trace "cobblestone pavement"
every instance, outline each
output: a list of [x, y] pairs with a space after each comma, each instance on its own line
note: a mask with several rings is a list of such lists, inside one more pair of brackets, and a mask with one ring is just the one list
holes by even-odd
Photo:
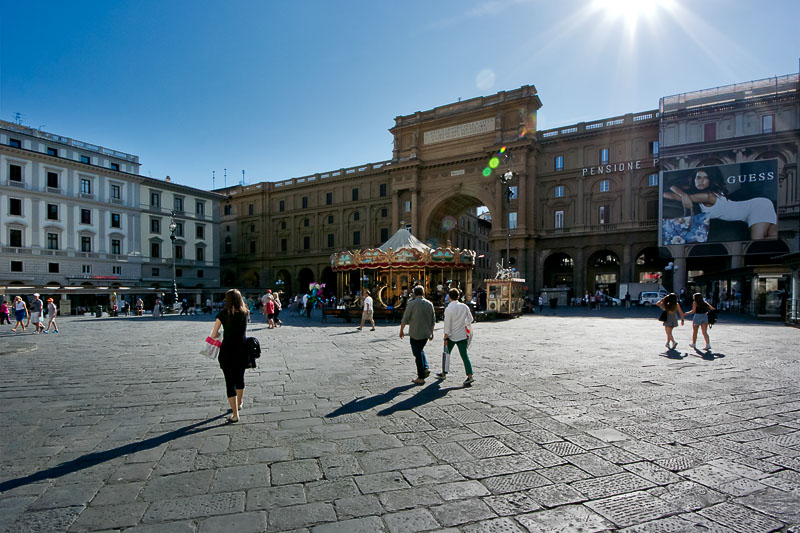
[[[677, 328], [678, 351], [666, 352], [663, 330], [652, 312], [612, 310], [593, 313], [573, 310], [478, 324], [471, 352], [476, 382], [464, 389], [462, 364], [454, 353], [449, 379], [413, 386], [414, 364], [407, 341], [397, 338], [398, 325], [379, 324], [376, 332], [355, 332], [355, 325], [287, 317], [287, 326], [272, 331], [257, 323], [251, 329], [265, 349], [257, 371], [249, 371], [241, 424], [224, 424], [227, 411], [222, 375], [216, 364], [196, 353], [212, 325], [208, 316], [122, 319], [63, 318], [60, 335], [14, 335], [0, 328], [0, 411], [0, 531], [123, 531], [134, 533], [237, 531], [386, 532], [442, 531], [485, 532], [515, 531], [738, 532], [798, 531], [800, 520], [800, 330], [724, 316], [711, 331], [713, 355], [687, 351], [690, 327]], [[432, 373], [440, 370], [441, 322], [428, 351]]]

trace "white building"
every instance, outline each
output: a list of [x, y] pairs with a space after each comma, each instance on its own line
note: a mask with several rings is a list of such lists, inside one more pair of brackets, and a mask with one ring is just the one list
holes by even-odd
[[[139, 175], [140, 164], [137, 156], [55, 135], [0, 120], [0, 286], [10, 288], [1, 292], [14, 292], [14, 287], [57, 288], [83, 287], [87, 289], [107, 287], [113, 289], [128, 286], [134, 288], [171, 287], [173, 271], [169, 224], [171, 210], [182, 205], [184, 209], [176, 209], [176, 221], [179, 225], [176, 238], [178, 287], [215, 288], [219, 286], [219, 255], [217, 243], [220, 195]], [[157, 233], [150, 230], [153, 218], [161, 220]], [[159, 197], [159, 205], [152, 206], [154, 195]]]

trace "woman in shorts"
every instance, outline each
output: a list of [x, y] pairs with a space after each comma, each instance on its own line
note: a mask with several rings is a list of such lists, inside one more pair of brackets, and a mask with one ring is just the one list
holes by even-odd
[[700, 328], [706, 344], [704, 351], [711, 351], [710, 340], [707, 331], [709, 323], [708, 318], [708, 311], [716, 309], [704, 299], [700, 293], [693, 294], [693, 304], [692, 309], [685, 315], [694, 314], [692, 323], [693, 331], [692, 342], [689, 346], [697, 350], [696, 343], [698, 328]]
[[677, 345], [672, 332], [674, 328], [678, 326], [678, 313], [680, 316], [682, 326], [684, 323], [684, 314], [681, 308], [675, 293], [670, 293], [655, 304], [662, 309], [666, 314], [666, 320], [664, 320], [664, 327], [667, 338], [667, 342], [665, 346], [669, 349], [675, 349]]

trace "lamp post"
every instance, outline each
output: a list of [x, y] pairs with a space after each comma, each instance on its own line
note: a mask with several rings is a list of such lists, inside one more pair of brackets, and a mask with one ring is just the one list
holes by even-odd
[[169, 225], [170, 235], [171, 243], [172, 241], [173, 274], [172, 278], [174, 303], [178, 303], [178, 294], [176, 282], [176, 253], [175, 255], [176, 245], [175, 246], [176, 237], [175, 232], [177, 228], [177, 224], [175, 221], [175, 213], [173, 210], [171, 213], [171, 220]]
[[508, 263], [508, 269], [511, 265], [510, 258], [510, 238], [511, 234], [510, 219], [510, 202], [512, 194], [511, 189], [509, 184], [514, 177], [514, 173], [510, 168], [510, 154], [507, 150], [503, 156], [504, 161], [507, 171], [500, 175], [499, 178], [504, 187], [504, 194], [506, 202], [506, 224], [507, 228], [506, 243], [506, 260]]

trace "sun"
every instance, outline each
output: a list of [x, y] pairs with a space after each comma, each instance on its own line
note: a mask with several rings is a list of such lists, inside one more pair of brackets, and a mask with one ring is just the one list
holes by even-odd
[[593, 0], [592, 7], [594, 11], [604, 14], [606, 18], [612, 20], [623, 19], [628, 27], [635, 27], [638, 22], [642, 20], [652, 20], [660, 10], [668, 11], [672, 9], [674, 4], [674, 0]]

